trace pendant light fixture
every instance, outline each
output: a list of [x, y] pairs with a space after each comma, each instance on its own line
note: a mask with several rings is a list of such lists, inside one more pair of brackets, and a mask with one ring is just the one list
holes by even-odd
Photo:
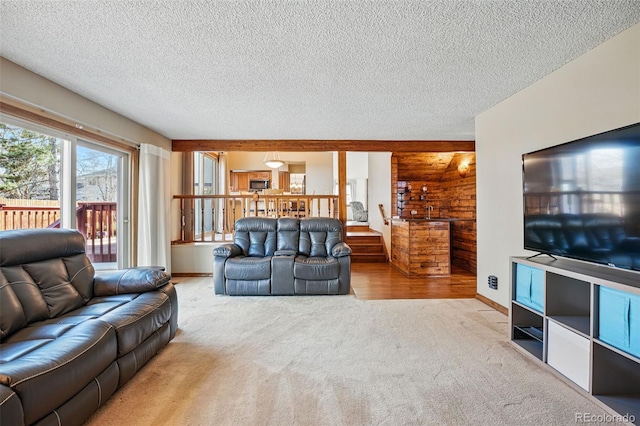
[[279, 154], [278, 152], [274, 152], [272, 153], [268, 153], [263, 160], [264, 164], [271, 168], [276, 169], [281, 167], [284, 163], [280, 158]]

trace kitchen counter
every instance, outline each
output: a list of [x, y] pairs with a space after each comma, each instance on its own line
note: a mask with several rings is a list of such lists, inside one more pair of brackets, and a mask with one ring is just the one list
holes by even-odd
[[391, 221], [406, 222], [454, 222], [459, 220], [461, 219], [453, 218], [401, 218], [395, 217], [390, 219]]
[[456, 219], [434, 218], [430, 219], [406, 218], [391, 218], [391, 263], [405, 275], [409, 277], [438, 276], [447, 276], [451, 274], [451, 247], [450, 226]]

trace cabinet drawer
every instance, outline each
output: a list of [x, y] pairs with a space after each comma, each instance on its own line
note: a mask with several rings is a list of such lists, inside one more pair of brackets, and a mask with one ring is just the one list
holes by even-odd
[[604, 342], [635, 356], [640, 358], [640, 296], [630, 293], [612, 289], [607, 287], [599, 286], [599, 313], [598, 317], [599, 333], [598, 338]]
[[561, 326], [552, 321], [548, 321], [548, 347], [547, 360], [548, 364], [585, 390], [589, 391], [589, 380], [590, 340]]
[[515, 300], [537, 311], [542, 313], [544, 309], [544, 271], [536, 268], [521, 264], [516, 264], [516, 295]]

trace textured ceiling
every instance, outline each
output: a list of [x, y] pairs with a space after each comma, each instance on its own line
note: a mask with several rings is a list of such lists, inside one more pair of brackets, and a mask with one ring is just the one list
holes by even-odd
[[14, 1], [0, 0], [0, 55], [172, 139], [474, 139], [474, 116], [640, 21], [639, 0], [449, 1], [334, 1], [198, 1], [184, 0]]

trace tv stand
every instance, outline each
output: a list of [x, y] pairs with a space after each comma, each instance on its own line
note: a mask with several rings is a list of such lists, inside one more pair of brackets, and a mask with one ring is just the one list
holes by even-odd
[[563, 380], [577, 389], [590, 395], [601, 406], [631, 423], [640, 422], [640, 322], [635, 318], [640, 318], [640, 273], [562, 258], [536, 257], [511, 257], [509, 320], [510, 339], [513, 345], [523, 353], [546, 366]]
[[527, 260], [535, 258], [539, 256], [541, 256], [545, 255], [550, 257], [554, 260], [558, 260], [557, 259], [555, 256], [548, 253], [543, 253], [541, 252], [534, 255], [525, 258], [527, 259]]

